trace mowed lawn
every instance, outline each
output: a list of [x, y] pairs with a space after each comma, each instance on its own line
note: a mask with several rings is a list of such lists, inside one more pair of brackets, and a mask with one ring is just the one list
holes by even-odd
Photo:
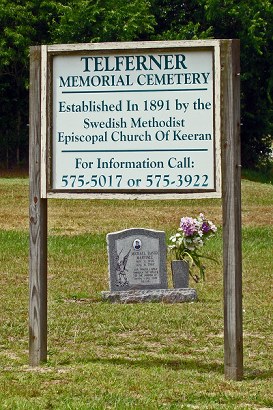
[[[243, 265], [244, 376], [241, 382], [225, 380], [223, 364], [223, 320], [222, 215], [221, 200], [128, 201], [108, 200], [48, 200], [48, 362], [37, 369], [28, 366], [28, 178], [0, 178], [0, 281], [1, 287], [0, 310], [0, 410], [5, 409], [148, 409], [273, 409], [272, 356], [272, 328], [273, 185], [242, 180]], [[219, 265], [211, 261], [206, 262], [206, 282], [190, 284], [197, 289], [198, 301], [193, 303], [175, 304], [154, 303], [122, 305], [101, 302], [100, 292], [108, 289], [108, 266], [106, 244], [106, 233], [133, 227], [140, 227], [164, 230], [168, 238], [175, 230], [182, 216], [195, 216], [201, 211], [218, 226], [218, 234], [207, 244], [206, 253], [219, 260]], [[170, 276], [170, 256], [168, 256], [168, 270]]]

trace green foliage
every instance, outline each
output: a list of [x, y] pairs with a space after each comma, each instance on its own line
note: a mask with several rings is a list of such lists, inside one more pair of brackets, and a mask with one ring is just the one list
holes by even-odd
[[249, 168], [257, 166], [269, 156], [273, 131], [273, 111], [272, 107], [273, 89], [273, 73], [272, 69], [273, 63], [273, 3], [269, 0], [252, 1], [246, 0], [238, 2], [234, 0], [225, 1], [215, 0], [207, 1], [206, 10], [208, 21], [213, 27], [213, 34], [215, 38], [239, 38], [241, 41], [241, 54], [242, 122], [242, 127], [241, 131], [242, 139], [242, 152], [243, 164]]
[[131, 1], [127, 0], [98, 0], [94, 2], [86, 1], [71, 1], [67, 6], [63, 8], [63, 13], [60, 20], [60, 24], [53, 29], [52, 34], [52, 38], [54, 42], [66, 43], [83, 42], [129, 41], [144, 38], [153, 30], [154, 18], [151, 14], [148, 0], [135, 0]]
[[203, 39], [208, 38], [212, 36], [212, 27], [207, 25], [205, 17], [205, 11], [201, 0], [195, 0], [191, 1], [187, 0], [182, 2], [179, 0], [175, 0], [171, 2], [167, 0], [152, 0], [152, 3], [157, 23], [155, 38], [160, 40]]
[[28, 88], [29, 66], [29, 46], [37, 44], [45, 44], [49, 42], [51, 37], [50, 31], [52, 26], [58, 19], [58, 12], [61, 3], [54, 1], [18, 1], [1, 0], [0, 17], [0, 89], [1, 93], [0, 116], [1, 120], [0, 127], [0, 136], [2, 148], [0, 152], [0, 162], [5, 160], [7, 166], [20, 163], [21, 159], [26, 159], [26, 154], [28, 151]]

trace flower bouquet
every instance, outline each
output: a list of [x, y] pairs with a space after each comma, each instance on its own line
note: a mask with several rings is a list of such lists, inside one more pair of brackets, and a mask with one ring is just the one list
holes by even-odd
[[176, 259], [188, 262], [189, 266], [189, 272], [192, 278], [197, 282], [200, 280], [199, 276], [193, 274], [194, 265], [199, 268], [200, 276], [204, 281], [205, 275], [205, 267], [200, 260], [203, 258], [207, 258], [215, 261], [216, 260], [200, 253], [200, 250], [204, 245], [208, 239], [215, 235], [217, 228], [212, 222], [205, 218], [204, 214], [201, 212], [197, 218], [185, 217], [181, 218], [180, 225], [176, 233], [170, 237], [171, 244], [167, 247], [174, 253]]

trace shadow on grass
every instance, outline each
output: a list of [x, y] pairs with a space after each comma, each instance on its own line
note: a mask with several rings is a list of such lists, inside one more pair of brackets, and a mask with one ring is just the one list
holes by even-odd
[[[86, 358], [78, 358], [75, 360], [65, 360], [58, 363], [61, 365], [70, 365], [74, 362], [85, 364], [90, 363], [107, 364], [111, 364], [119, 366], [147, 368], [146, 369], [157, 367], [163, 367], [178, 371], [182, 370], [193, 371], [197, 371], [200, 373], [216, 373], [224, 376], [224, 363], [220, 364], [216, 362], [204, 362], [200, 360], [192, 359], [183, 359], [179, 360], [175, 359], [147, 358], [117, 358], [108, 358], [104, 357], [90, 358], [84, 357]], [[273, 375], [271, 370], [259, 370], [246, 367], [245, 366], [243, 380], [248, 381], [255, 380], [270, 380]]]
[[244, 371], [244, 380], [264, 380], [268, 379], [269, 380], [273, 378], [273, 372], [272, 370], [268, 370], [266, 371], [248, 368], [245, 368]]
[[[175, 359], [148, 358], [147, 359], [143, 358], [115, 358], [102, 358], [99, 357], [95, 358], [82, 358], [76, 359], [77, 362], [86, 363], [90, 363], [111, 364], [119, 366], [126, 366], [146, 368], [161, 367], [168, 368], [174, 370], [187, 370], [203, 372], [211, 373], [212, 372], [223, 374], [224, 370], [224, 365], [214, 362], [215, 363], [208, 362], [206, 363], [198, 360], [192, 359], [183, 359], [179, 360]], [[60, 363], [62, 365], [66, 365], [71, 364], [73, 360], [67, 360]]]

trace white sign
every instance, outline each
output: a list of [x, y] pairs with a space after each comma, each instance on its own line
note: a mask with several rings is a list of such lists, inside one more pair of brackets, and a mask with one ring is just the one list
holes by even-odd
[[216, 146], [220, 144], [215, 118], [215, 56], [214, 47], [208, 48], [183, 48], [148, 50], [98, 51], [53, 55], [52, 60], [52, 83], [51, 190], [58, 192], [67, 191], [71, 192], [170, 193], [213, 193], [221, 191], [216, 179], [217, 167]]

